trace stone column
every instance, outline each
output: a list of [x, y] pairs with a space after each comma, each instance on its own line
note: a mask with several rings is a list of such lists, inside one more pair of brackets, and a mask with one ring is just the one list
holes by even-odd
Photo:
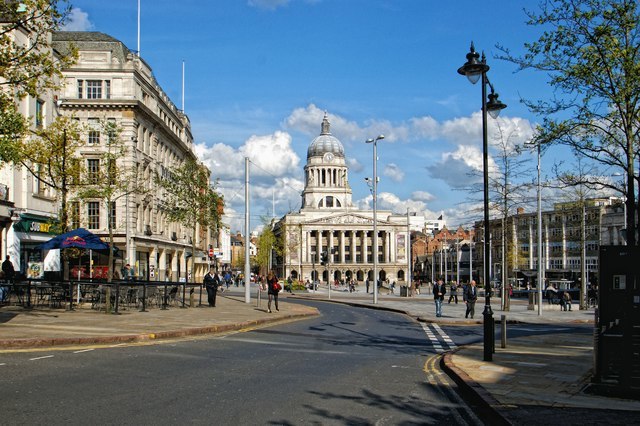
[[340, 243], [340, 263], [343, 264], [345, 263], [345, 231], [341, 230], [339, 235]]

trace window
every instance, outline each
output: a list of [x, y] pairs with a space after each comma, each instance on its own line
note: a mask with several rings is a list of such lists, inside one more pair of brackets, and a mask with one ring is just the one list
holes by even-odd
[[110, 206], [109, 225], [110, 229], [115, 229], [116, 227], [116, 202], [112, 202], [111, 201]]
[[100, 213], [99, 202], [87, 202], [87, 208], [88, 228], [93, 229], [98, 229], [100, 226]]
[[88, 144], [94, 144], [96, 145], [100, 143], [100, 132], [95, 130], [90, 130], [88, 133]]
[[104, 81], [105, 87], [105, 99], [110, 99], [111, 97], [111, 88], [109, 79]]
[[78, 80], [78, 98], [81, 99], [83, 98], [83, 85], [84, 81], [82, 80]]
[[102, 99], [102, 80], [86, 80], [86, 99]]
[[72, 202], [70, 208], [70, 222], [72, 229], [76, 229], [80, 227], [80, 207], [79, 202]]
[[100, 166], [100, 159], [87, 159], [87, 170], [88, 180], [90, 184], [94, 184], [98, 183], [99, 178]]
[[35, 124], [36, 128], [42, 128], [44, 123], [44, 101], [38, 99], [36, 102], [35, 120]]

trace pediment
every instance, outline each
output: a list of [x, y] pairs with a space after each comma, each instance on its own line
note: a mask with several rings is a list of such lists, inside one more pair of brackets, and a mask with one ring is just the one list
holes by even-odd
[[[306, 222], [306, 224], [338, 225], [373, 225], [374, 223], [373, 219], [362, 215], [352, 214], [341, 214], [337, 215], [328, 216]], [[386, 223], [379, 220], [378, 221], [379, 224]]]

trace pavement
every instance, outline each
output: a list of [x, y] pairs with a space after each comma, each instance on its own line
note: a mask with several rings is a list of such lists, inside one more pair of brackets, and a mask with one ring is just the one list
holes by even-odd
[[[492, 362], [484, 361], [483, 342], [462, 346], [442, 357], [441, 367], [453, 378], [465, 398], [476, 407], [481, 418], [489, 424], [546, 424], [557, 421], [563, 424], [640, 424], [640, 396], [634, 400], [592, 394], [589, 389], [594, 357], [593, 333], [571, 333], [566, 324], [583, 325], [588, 331], [594, 320], [594, 309], [580, 310], [575, 304], [570, 312], [560, 311], [557, 306], [543, 305], [542, 316], [524, 300], [513, 299], [509, 311], [501, 311], [499, 299], [492, 298], [491, 302], [497, 326], [503, 315], [507, 329], [513, 323], [545, 325], [557, 329], [556, 333], [536, 333], [534, 327], [526, 337], [509, 338], [501, 348], [500, 327], [496, 327], [496, 344]], [[265, 299], [258, 301], [254, 293], [251, 303], [245, 303], [244, 289], [231, 290], [219, 296], [215, 308], [204, 307], [184, 308], [174, 305], [165, 310], [154, 306], [141, 313], [137, 307], [124, 306], [117, 315], [91, 309], [88, 304], [78, 306], [73, 310], [41, 308], [26, 309], [16, 306], [0, 306], [0, 353], [19, 350], [49, 350], [77, 345], [108, 345], [228, 332], [266, 326], [279, 322], [305, 319], [319, 314], [315, 308], [289, 303], [288, 299], [310, 299], [344, 303], [364, 308], [383, 309], [403, 313], [419, 321], [456, 326], [482, 325], [483, 298], [478, 299], [475, 319], [464, 319], [465, 307], [462, 301], [443, 304], [443, 317], [436, 318], [432, 295], [426, 293], [405, 298], [395, 294], [380, 294], [375, 305], [371, 293], [320, 290], [316, 292], [281, 293], [279, 311], [267, 312]]]

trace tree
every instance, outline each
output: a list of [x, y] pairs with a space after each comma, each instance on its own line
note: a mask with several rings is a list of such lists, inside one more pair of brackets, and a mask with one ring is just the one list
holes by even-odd
[[603, 167], [606, 175], [612, 168], [623, 172], [626, 177], [627, 241], [631, 246], [638, 243], [637, 236], [635, 185], [638, 183], [634, 163], [639, 154], [638, 130], [640, 117], [640, 16], [638, 3], [634, 0], [548, 0], [541, 3], [539, 13], [527, 11], [528, 25], [543, 27], [545, 31], [537, 41], [525, 44], [526, 53], [521, 56], [513, 55], [508, 48], [497, 46], [502, 53], [498, 57], [516, 64], [519, 70], [531, 69], [548, 73], [550, 86], [554, 88], [554, 97], [547, 100], [523, 100], [530, 110], [542, 118], [537, 137], [538, 143], [566, 145], [577, 154]]
[[271, 268], [272, 264], [272, 255], [280, 257], [284, 254], [283, 240], [283, 236], [277, 236], [274, 229], [275, 225], [273, 219], [264, 217], [262, 219], [263, 225], [263, 229], [258, 237], [257, 244], [257, 253], [255, 260], [261, 271], [261, 274], [266, 275]]
[[497, 124], [497, 133], [491, 143], [496, 152], [495, 159], [495, 167], [489, 175], [489, 184], [494, 193], [490, 200], [494, 210], [499, 211], [501, 218], [501, 301], [503, 310], [509, 310], [507, 289], [508, 281], [508, 264], [516, 266], [517, 248], [513, 244], [513, 238], [508, 235], [507, 225], [509, 216], [515, 214], [517, 208], [526, 202], [526, 194], [530, 185], [522, 180], [529, 172], [526, 166], [527, 162], [522, 156], [523, 146], [516, 143], [519, 135], [518, 129], [506, 130], [498, 119]]
[[[81, 200], [100, 200], [107, 214], [107, 225], [110, 245], [107, 278], [110, 283], [113, 276], [113, 251], [114, 229], [117, 225], [113, 213], [117, 200], [135, 193], [140, 194], [146, 191], [144, 187], [139, 184], [134, 166], [125, 163], [127, 148], [120, 136], [121, 130], [113, 119], [99, 122], [99, 135], [106, 135], [106, 144], [97, 146], [92, 152], [92, 161], [96, 162], [92, 168], [85, 167], [84, 172], [76, 193], [76, 197]], [[97, 131], [94, 127], [88, 131]]]
[[21, 160], [20, 164], [28, 170], [41, 184], [49, 186], [54, 190], [60, 204], [57, 231], [63, 233], [68, 231], [69, 213], [67, 204], [69, 193], [74, 191], [78, 187], [84, 169], [83, 164], [78, 158], [79, 149], [84, 145], [82, 137], [83, 129], [75, 119], [59, 115], [51, 125], [43, 129], [36, 130], [34, 138], [22, 145]]
[[66, 0], [7, 0], [0, 3], [0, 68], [0, 165], [9, 162], [19, 163], [23, 152], [18, 144], [27, 134], [29, 127], [26, 117], [20, 114], [16, 101], [27, 96], [37, 97], [49, 90], [57, 89], [62, 75], [61, 70], [70, 65], [76, 60], [77, 52], [73, 49], [66, 55], [53, 53], [50, 43], [50, 33], [60, 28], [66, 19], [70, 10]]
[[[523, 156], [523, 146], [518, 143], [522, 137], [522, 129], [517, 127], [511, 128], [501, 119], [497, 119], [494, 133], [489, 142], [491, 153], [491, 157], [489, 173], [489, 210], [499, 216], [501, 224], [500, 228], [501, 278], [502, 283], [501, 298], [502, 309], [505, 309], [507, 300], [505, 291], [508, 283], [508, 265], [516, 266], [517, 258], [517, 248], [508, 234], [508, 218], [514, 214], [518, 208], [527, 202], [527, 195], [530, 185], [524, 178], [530, 174], [530, 170], [527, 166], [527, 161]], [[479, 196], [483, 193], [481, 181], [482, 170], [478, 169], [470, 172], [473, 184], [464, 189], [473, 196]], [[488, 237], [497, 240], [497, 236], [493, 234]]]
[[156, 181], [165, 192], [166, 197], [162, 203], [162, 207], [170, 221], [177, 222], [192, 230], [192, 252], [191, 277], [195, 280], [196, 233], [198, 227], [219, 230], [221, 217], [223, 215], [224, 201], [222, 195], [217, 193], [214, 186], [211, 182], [209, 170], [202, 164], [192, 159], [187, 159], [183, 164], [170, 170], [167, 177], [157, 176]]

